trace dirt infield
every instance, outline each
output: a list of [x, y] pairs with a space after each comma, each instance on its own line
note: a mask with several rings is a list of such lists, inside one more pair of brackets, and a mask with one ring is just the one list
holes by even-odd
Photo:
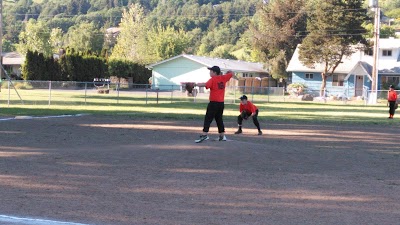
[[[167, 224], [270, 224], [274, 225], [289, 224], [391, 224], [400, 224], [400, 128], [305, 124], [263, 124], [264, 136], [256, 136], [256, 130], [248, 121], [245, 125], [244, 134], [239, 136], [232, 135], [236, 128], [235, 123], [226, 123], [229, 142], [209, 141], [195, 145], [194, 140], [201, 130], [202, 121], [141, 121], [127, 117], [83, 116], [66, 118], [28, 119], [0, 121], [0, 214], [31, 218], [37, 218], [91, 224]], [[217, 131], [213, 123], [212, 132]]]

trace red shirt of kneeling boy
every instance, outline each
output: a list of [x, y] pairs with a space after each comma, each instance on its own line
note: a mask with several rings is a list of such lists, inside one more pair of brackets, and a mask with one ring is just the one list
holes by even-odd
[[262, 131], [261, 131], [259, 122], [257, 118], [258, 116], [259, 111], [258, 109], [252, 102], [248, 101], [247, 97], [248, 96], [244, 95], [239, 98], [241, 101], [239, 109], [240, 111], [240, 115], [239, 115], [237, 120], [238, 124], [238, 130], [234, 133], [237, 134], [241, 134], [242, 132], [242, 124], [243, 120], [247, 120], [250, 117], [252, 117], [254, 125], [257, 127], [258, 131], [258, 135], [262, 135]]

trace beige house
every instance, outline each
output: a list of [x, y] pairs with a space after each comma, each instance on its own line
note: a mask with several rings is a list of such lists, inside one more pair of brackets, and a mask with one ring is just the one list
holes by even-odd
[[20, 77], [21, 75], [21, 67], [25, 60], [25, 57], [21, 56], [18, 52], [10, 52], [6, 53], [3, 53], [2, 56], [2, 65], [3, 65], [5, 70], [7, 71], [10, 76], [14, 75]]

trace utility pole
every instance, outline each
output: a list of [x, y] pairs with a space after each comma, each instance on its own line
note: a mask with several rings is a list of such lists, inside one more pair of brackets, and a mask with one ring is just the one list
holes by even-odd
[[3, 65], [2, 64], [2, 58], [3, 60], [2, 53], [2, 49], [3, 41], [2, 43], [3, 35], [3, 27], [2, 16], [3, 18], [2, 10], [3, 0], [0, 0], [0, 80], [1, 80], [3, 72], [2, 69]]
[[368, 99], [369, 104], [376, 104], [377, 102], [377, 98], [378, 68], [379, 48], [380, 25], [380, 10], [378, 0], [370, 0], [370, 7], [375, 11], [374, 26], [374, 39], [373, 58], [372, 79], [371, 90], [370, 95]]

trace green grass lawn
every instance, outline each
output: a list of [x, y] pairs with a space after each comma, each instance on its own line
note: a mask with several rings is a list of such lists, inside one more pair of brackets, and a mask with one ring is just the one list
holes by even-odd
[[[102, 95], [93, 90], [51, 90], [51, 96], [48, 90], [18, 90], [25, 104], [22, 104], [14, 90], [10, 92], [10, 98], [8, 96], [8, 92], [3, 89], [0, 93], [0, 117], [10, 117], [27, 115], [36, 116], [76, 114], [123, 115], [146, 118], [165, 119], [202, 120], [204, 116], [208, 101], [206, 97], [198, 98], [196, 103], [193, 98], [187, 97], [183, 94], [174, 93], [174, 97], [169, 92], [159, 93], [158, 104], [157, 103], [156, 93], [152, 92], [122, 92], [118, 93], [114, 91], [107, 95], [103, 94]], [[284, 122], [297, 121], [301, 121], [310, 123], [349, 124], [364, 124], [369, 125], [374, 124], [391, 125], [398, 126], [400, 123], [400, 119], [388, 120], [388, 108], [384, 102], [371, 106], [365, 106], [362, 101], [354, 104], [345, 104], [341, 102], [318, 103], [314, 102], [284, 102], [277, 99], [273, 102], [266, 102], [265, 96], [254, 96], [255, 104], [260, 108], [260, 121], [280, 121]], [[234, 103], [227, 103], [224, 115], [226, 119], [235, 121], [238, 114], [238, 106], [239, 100]], [[232, 102], [232, 96], [227, 96], [228, 102]], [[49, 99], [51, 103], [49, 106]]]
[[[152, 97], [146, 105], [142, 97], [128, 97], [120, 99], [118, 104], [113, 96], [102, 96], [91, 100], [89, 105], [83, 104], [43, 105], [27, 104], [28, 100], [25, 100], [25, 105], [17, 104], [8, 106], [2, 101], [0, 105], [0, 117], [11, 117], [24, 115], [39, 116], [55, 115], [76, 114], [80, 114], [84, 113], [102, 115], [127, 115], [133, 117], [163, 119], [202, 120], [207, 106], [206, 102], [201, 103], [187, 102], [172, 102], [167, 98], [160, 98], [157, 105]], [[259, 117], [261, 121], [271, 121], [290, 122], [290, 121], [314, 123], [343, 124], [361, 124], [370, 125], [374, 124], [400, 126], [400, 119], [388, 120], [387, 115], [388, 108], [384, 104], [380, 104], [372, 106], [316, 103], [308, 102], [274, 102], [272, 103], [256, 103], [260, 110], [260, 115]], [[231, 120], [235, 121], [238, 114], [238, 103], [234, 104], [226, 104], [224, 115], [226, 120]]]

